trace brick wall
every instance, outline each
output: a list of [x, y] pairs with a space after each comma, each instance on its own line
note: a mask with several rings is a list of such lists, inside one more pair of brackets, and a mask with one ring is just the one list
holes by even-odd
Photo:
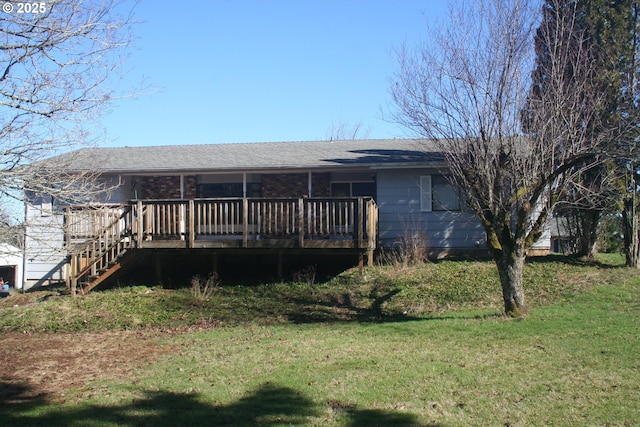
[[[308, 173], [295, 173], [293, 174], [266, 174], [262, 175], [262, 196], [267, 198], [274, 197], [299, 197], [308, 196]], [[330, 197], [330, 173], [312, 173], [312, 197]]]
[[[139, 197], [142, 199], [181, 199], [180, 184], [180, 176], [146, 176], [139, 178], [138, 182], [139, 190]], [[196, 198], [196, 176], [184, 176], [184, 199]]]
[[192, 199], [196, 198], [197, 194], [197, 180], [196, 176], [193, 175], [189, 176], [184, 176], [184, 199]]
[[[263, 197], [302, 197], [308, 195], [308, 173], [294, 173], [292, 174], [264, 174], [261, 179], [262, 183], [261, 188]], [[143, 199], [180, 199], [180, 176], [145, 176], [138, 179], [138, 196]], [[330, 173], [312, 173], [312, 197], [330, 197]], [[195, 176], [184, 176], [184, 199], [191, 199], [196, 197], [197, 180]]]

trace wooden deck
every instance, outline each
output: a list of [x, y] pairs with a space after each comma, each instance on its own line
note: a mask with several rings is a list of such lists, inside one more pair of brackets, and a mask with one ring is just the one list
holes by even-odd
[[65, 217], [66, 242], [69, 252], [69, 283], [74, 293], [78, 283], [85, 282], [84, 288], [95, 286], [120, 268], [125, 254], [132, 249], [223, 249], [247, 250], [256, 249], [287, 249], [301, 251], [309, 249], [349, 249], [372, 253], [377, 243], [378, 213], [375, 201], [369, 197], [353, 198], [309, 198], [287, 199], [241, 198], [174, 200], [140, 200], [121, 205], [73, 207], [67, 209]]

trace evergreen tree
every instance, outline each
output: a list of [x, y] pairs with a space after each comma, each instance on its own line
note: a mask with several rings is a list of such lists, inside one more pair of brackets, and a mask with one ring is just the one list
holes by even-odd
[[624, 250], [627, 266], [640, 268], [640, 134], [639, 126], [640, 116], [638, 93], [638, 52], [640, 31], [638, 25], [638, 18], [640, 10], [638, 2], [631, 1], [631, 8], [626, 27], [629, 34], [628, 42], [630, 46], [624, 58], [621, 76], [623, 81], [622, 85], [621, 102], [619, 111], [621, 136], [617, 143], [616, 157], [622, 192], [622, 221]]
[[[616, 137], [619, 133], [624, 101], [623, 93], [626, 84], [624, 76], [632, 49], [631, 15], [634, 1], [628, 0], [545, 0], [543, 20], [552, 20], [571, 13], [575, 18], [574, 25], [582, 37], [574, 39], [574, 45], [569, 48], [573, 52], [588, 52], [592, 63], [586, 71], [589, 75], [584, 80], [591, 83], [584, 90], [597, 94], [599, 102], [595, 114], [591, 111], [583, 118], [584, 126], [593, 139], [609, 140], [607, 152], [616, 148]], [[564, 202], [557, 205], [555, 214], [566, 218], [577, 239], [577, 250], [580, 255], [592, 256], [595, 250], [599, 222], [603, 215], [616, 205], [614, 198], [617, 194], [612, 177], [612, 163], [603, 161], [596, 166], [576, 173], [577, 179], [568, 187]], [[536, 40], [537, 66], [533, 76], [532, 96], [535, 97], [551, 83], [547, 80], [548, 70], [554, 65], [547, 45], [550, 39], [537, 36]], [[570, 75], [576, 71], [567, 68], [566, 73]]]

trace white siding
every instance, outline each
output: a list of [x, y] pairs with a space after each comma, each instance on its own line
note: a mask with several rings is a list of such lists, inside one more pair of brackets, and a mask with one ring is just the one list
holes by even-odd
[[115, 177], [109, 180], [109, 185], [115, 185], [120, 182], [120, 185], [115, 188], [108, 202], [116, 204], [119, 203], [125, 203], [130, 200], [135, 199], [135, 193], [133, 188], [134, 184], [134, 180], [131, 176], [127, 176], [116, 179]]
[[[65, 246], [63, 226], [64, 222], [64, 215], [62, 211], [56, 209], [47, 198], [36, 197], [26, 207], [26, 218], [27, 224], [25, 240], [25, 255], [26, 261], [25, 265], [24, 280], [25, 289], [48, 284], [66, 281], [66, 268], [67, 254]], [[125, 203], [134, 197], [134, 180], [130, 177], [111, 176], [106, 178], [107, 185], [114, 189], [106, 203]]]
[[377, 177], [377, 202], [379, 209], [379, 223], [380, 239], [383, 246], [390, 247], [399, 244], [405, 234], [416, 235], [423, 232], [429, 249], [439, 250], [450, 249], [472, 249], [478, 246], [485, 248], [485, 235], [481, 225], [474, 214], [468, 212], [430, 211], [424, 211], [425, 206], [421, 205], [421, 191], [428, 191], [422, 188], [428, 180], [421, 177], [439, 173], [433, 169], [400, 169], [396, 170], [379, 170]]
[[24, 274], [25, 289], [37, 286], [65, 280], [65, 269], [66, 253], [64, 249], [63, 215], [42, 209], [40, 205], [31, 205], [26, 208], [28, 226], [25, 241], [26, 270]]

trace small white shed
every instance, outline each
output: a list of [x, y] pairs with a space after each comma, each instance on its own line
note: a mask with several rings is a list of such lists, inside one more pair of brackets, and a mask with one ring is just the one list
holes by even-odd
[[23, 257], [22, 250], [16, 247], [6, 243], [0, 243], [0, 277], [4, 282], [8, 283], [11, 288], [22, 289], [23, 277]]

